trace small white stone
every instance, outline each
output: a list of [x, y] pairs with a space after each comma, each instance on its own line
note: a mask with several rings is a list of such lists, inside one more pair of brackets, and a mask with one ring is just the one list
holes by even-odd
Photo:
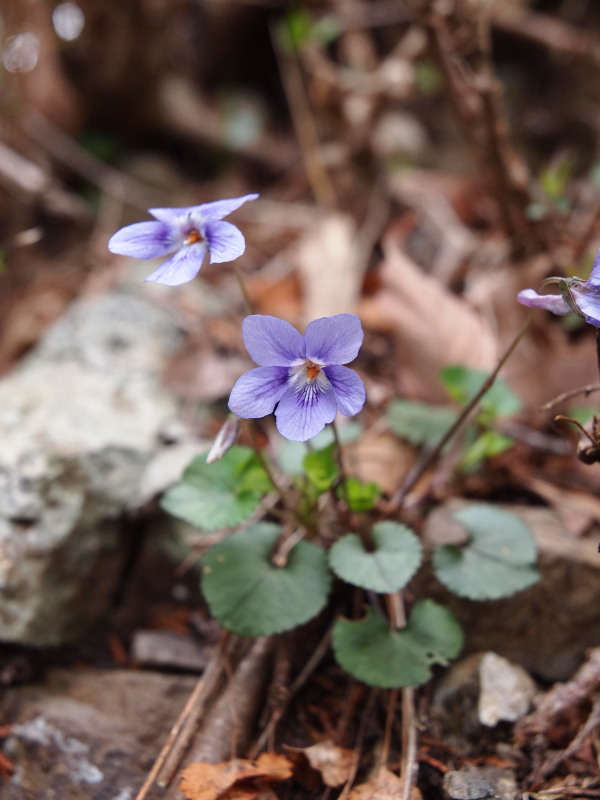
[[492, 652], [486, 652], [482, 658], [479, 666], [480, 688], [478, 707], [478, 718], [481, 723], [489, 727], [494, 727], [500, 721], [514, 722], [527, 713], [536, 690], [535, 683], [525, 669]]

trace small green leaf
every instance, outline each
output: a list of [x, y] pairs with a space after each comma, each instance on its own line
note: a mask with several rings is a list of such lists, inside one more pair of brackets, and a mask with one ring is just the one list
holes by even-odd
[[[456, 365], [444, 368], [439, 375], [449, 395], [461, 406], [465, 406], [479, 390], [489, 375], [486, 371]], [[497, 377], [491, 387], [480, 400], [480, 407], [483, 413], [492, 417], [513, 415], [521, 409], [521, 402], [503, 379]]]
[[332, 14], [328, 14], [315, 21], [306, 9], [299, 7], [289, 11], [279, 30], [279, 40], [282, 46], [289, 52], [299, 51], [302, 47], [310, 42], [317, 42], [323, 45], [327, 45], [336, 39], [342, 32], [337, 18]]
[[417, 602], [413, 608], [406, 627], [400, 630], [393, 630], [385, 618], [376, 610], [369, 611], [364, 619], [357, 621], [337, 620], [333, 633], [333, 647], [336, 659], [345, 670], [359, 680], [370, 685], [385, 688], [397, 688], [422, 685], [430, 679], [432, 664], [446, 664], [459, 653], [463, 643], [462, 631], [457, 621], [447, 609], [431, 600], [423, 599]]
[[331, 445], [323, 450], [315, 450], [307, 453], [304, 459], [304, 469], [307, 476], [313, 485], [322, 493], [330, 489], [339, 476], [339, 468], [333, 455], [334, 445]]
[[257, 508], [263, 496], [271, 489], [271, 485], [254, 452], [250, 448], [233, 447], [218, 461], [209, 465], [205, 462], [206, 454], [198, 456], [185, 471], [181, 481], [170, 489], [163, 497], [161, 505], [169, 513], [203, 530], [213, 530], [237, 525], [249, 517]]
[[340, 538], [332, 547], [329, 554], [329, 562], [332, 570], [341, 578], [350, 584], [381, 593], [391, 593], [403, 588], [417, 570], [421, 562], [422, 548], [418, 539], [410, 529], [398, 523], [388, 521], [378, 523], [373, 527], [372, 537], [375, 548], [373, 552], [366, 551], [362, 541], [357, 534], [347, 534]]
[[297, 627], [317, 615], [326, 604], [331, 582], [325, 552], [312, 542], [301, 541], [292, 550], [284, 567], [275, 566], [271, 560], [274, 548], [281, 533], [281, 527], [268, 523], [260, 523], [233, 534], [209, 549], [202, 561], [203, 571], [202, 588], [212, 614], [226, 629], [243, 636], [271, 635]]
[[[324, 430], [312, 439], [303, 443], [283, 440], [277, 458], [280, 469], [286, 474], [294, 477], [304, 475], [303, 461], [308, 451], [307, 444], [311, 450], [323, 450], [335, 442], [332, 426], [327, 425]], [[341, 444], [349, 444], [357, 440], [362, 432], [362, 425], [354, 421], [350, 421], [338, 428], [338, 433]]]
[[387, 406], [387, 415], [391, 429], [398, 436], [415, 445], [435, 445], [453, 424], [457, 416], [456, 410], [448, 406], [435, 405], [414, 401], [396, 399]]
[[348, 477], [342, 485], [338, 487], [337, 492], [339, 497], [345, 499], [350, 510], [360, 512], [365, 512], [372, 509], [380, 496], [381, 490], [375, 482], [363, 482], [358, 479], [353, 477]]
[[438, 579], [455, 594], [474, 600], [497, 599], [510, 596], [529, 587], [539, 580], [539, 574], [535, 566], [536, 556], [535, 541], [527, 525], [516, 515], [488, 504], [473, 504], [456, 513], [453, 517], [466, 529], [470, 540], [465, 546], [443, 545], [436, 550], [433, 556], [433, 565]]
[[415, 67], [415, 78], [417, 87], [420, 92], [428, 97], [436, 94], [441, 90], [442, 82], [442, 77], [436, 65], [432, 62], [428, 60], [417, 60]]
[[565, 195], [567, 190], [567, 186], [572, 177], [574, 168], [574, 161], [572, 155], [565, 154], [546, 167], [541, 173], [540, 178], [540, 185], [548, 197], [556, 203], [563, 203], [568, 201]]
[[472, 472], [486, 460], [502, 453], [514, 445], [514, 440], [497, 431], [491, 430], [487, 430], [480, 434], [477, 438], [467, 449], [463, 455], [460, 462], [460, 468], [466, 472]]

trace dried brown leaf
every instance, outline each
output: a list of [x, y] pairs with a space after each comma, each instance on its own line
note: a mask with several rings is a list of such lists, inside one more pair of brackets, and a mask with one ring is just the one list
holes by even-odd
[[434, 400], [446, 399], [437, 375], [442, 367], [452, 364], [460, 364], [474, 368], [491, 369], [496, 365], [498, 350], [497, 338], [485, 320], [465, 301], [451, 292], [437, 279], [424, 273], [401, 249], [397, 236], [391, 233], [383, 240], [384, 259], [381, 269], [383, 286], [376, 299], [379, 311], [392, 325], [402, 358], [402, 389], [407, 394]]
[[565, 489], [555, 484], [533, 475], [529, 475], [524, 478], [527, 487], [545, 499], [554, 509], [566, 529], [575, 536], [582, 536], [593, 522], [600, 522], [600, 499], [590, 493], [573, 489]]
[[319, 772], [325, 785], [332, 787], [337, 787], [347, 782], [351, 776], [356, 758], [356, 753], [351, 750], [337, 746], [331, 741], [327, 740], [304, 748], [288, 748], [291, 752], [296, 753], [305, 757], [311, 768]]
[[[380, 768], [376, 774], [368, 781], [362, 784], [355, 786], [349, 793], [347, 800], [397, 800], [401, 797], [404, 783], [403, 779], [397, 776], [386, 768]], [[409, 796], [410, 800], [422, 800], [422, 796], [419, 790], [413, 786]]]
[[414, 464], [416, 458], [414, 449], [388, 432], [377, 435], [370, 435], [368, 431], [363, 437], [348, 447], [348, 459], [352, 469], [352, 474], [365, 482], [374, 481], [385, 493], [392, 494], [396, 491], [403, 479]]
[[351, 217], [337, 212], [326, 214], [309, 229], [300, 239], [297, 245], [294, 260], [303, 290], [304, 300], [304, 313], [307, 321], [325, 316], [352, 311], [356, 307], [360, 293], [362, 278], [362, 266], [357, 263], [356, 228]]
[[180, 788], [187, 800], [215, 800], [220, 797], [224, 800], [236, 800], [256, 798], [261, 789], [253, 786], [249, 788], [237, 786], [240, 782], [255, 779], [274, 781], [283, 781], [292, 775], [291, 765], [286, 757], [272, 753], [262, 753], [255, 762], [241, 758], [216, 764], [197, 762], [190, 764], [182, 773]]

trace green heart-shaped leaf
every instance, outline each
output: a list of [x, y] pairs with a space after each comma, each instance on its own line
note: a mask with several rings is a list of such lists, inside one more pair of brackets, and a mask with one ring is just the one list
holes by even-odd
[[275, 566], [272, 562], [273, 551], [281, 532], [281, 527], [268, 523], [260, 523], [233, 534], [211, 548], [202, 559], [203, 572], [202, 588], [212, 614], [228, 630], [244, 636], [270, 635], [294, 628], [306, 622], [318, 614], [326, 604], [331, 580], [324, 551], [312, 542], [300, 541], [289, 554], [284, 567]]
[[247, 519], [257, 509], [262, 498], [271, 488], [268, 478], [253, 451], [244, 447], [233, 447], [218, 462], [208, 465], [205, 460], [205, 454], [197, 457], [185, 471], [181, 481], [170, 489], [163, 497], [161, 504], [166, 511], [196, 527], [207, 531], [235, 526]]
[[393, 630], [386, 619], [377, 610], [370, 610], [364, 619], [355, 622], [341, 619], [336, 622], [333, 634], [333, 647], [336, 659], [343, 668], [357, 679], [370, 685], [385, 688], [397, 688], [422, 685], [430, 679], [432, 664], [445, 664], [459, 653], [463, 643], [463, 636], [459, 624], [447, 609], [428, 599], [424, 599], [417, 602], [413, 608], [406, 627], [400, 630]]
[[465, 546], [445, 545], [438, 548], [433, 555], [433, 564], [437, 577], [449, 589], [457, 595], [475, 600], [496, 599], [510, 596], [532, 585], [539, 580], [539, 573], [535, 565], [536, 547], [534, 538], [525, 522], [516, 515], [488, 504], [473, 504], [454, 514], [455, 519], [464, 527], [470, 538]]
[[422, 547], [416, 535], [404, 525], [390, 521], [377, 523], [373, 528], [372, 537], [375, 548], [372, 552], [366, 550], [360, 537], [355, 534], [346, 534], [335, 543], [329, 552], [329, 562], [332, 569], [339, 577], [351, 584], [373, 591], [385, 593], [392, 593], [402, 588], [414, 574], [421, 563]]

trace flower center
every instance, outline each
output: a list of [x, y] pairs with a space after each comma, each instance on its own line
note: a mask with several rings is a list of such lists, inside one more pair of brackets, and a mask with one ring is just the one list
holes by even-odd
[[306, 365], [306, 375], [309, 382], [313, 382], [318, 376], [321, 369], [321, 367], [309, 360], [307, 360]]
[[204, 237], [202, 235], [198, 229], [192, 227], [187, 233], [184, 242], [185, 245], [190, 245], [202, 241]]

